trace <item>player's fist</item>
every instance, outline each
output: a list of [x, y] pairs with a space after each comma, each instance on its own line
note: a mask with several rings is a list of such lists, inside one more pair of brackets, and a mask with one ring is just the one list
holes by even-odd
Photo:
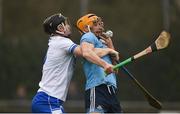
[[116, 51], [112, 49], [110, 49], [110, 53], [111, 57], [115, 58], [116, 61], [119, 61], [119, 52]]
[[107, 64], [104, 68], [106, 74], [109, 74], [114, 72], [113, 67], [113, 65], [109, 64]]

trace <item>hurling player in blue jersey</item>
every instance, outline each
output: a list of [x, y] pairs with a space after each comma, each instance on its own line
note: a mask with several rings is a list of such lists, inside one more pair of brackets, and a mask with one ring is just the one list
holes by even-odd
[[[115, 73], [110, 73], [110, 74], [106, 76], [105, 72], [104, 74], [104, 69], [100, 66], [88, 61], [87, 59], [84, 59], [83, 67], [86, 78], [85, 95], [85, 104], [86, 112], [93, 113], [120, 113], [121, 111], [121, 107], [119, 102], [117, 98], [117, 88], [116, 77]], [[100, 48], [105, 49], [108, 47], [113, 49], [114, 47], [111, 39], [109, 38], [105, 38], [103, 35], [104, 28], [104, 24], [101, 19], [101, 18], [97, 16], [94, 14], [88, 14], [83, 16], [79, 19], [78, 20], [76, 24], [78, 28], [82, 35], [80, 42], [82, 50], [82, 54], [88, 56], [92, 53], [94, 53], [92, 48]], [[110, 64], [112, 64], [112, 60], [109, 54], [106, 55], [100, 58], [102, 58], [102, 59]], [[105, 71], [109, 72], [112, 72], [112, 69], [108, 69]], [[115, 58], [118, 59], [118, 57]]]

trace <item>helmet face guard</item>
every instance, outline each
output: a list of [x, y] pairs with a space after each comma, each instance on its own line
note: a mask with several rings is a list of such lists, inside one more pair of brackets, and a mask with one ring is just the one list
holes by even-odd
[[65, 25], [71, 25], [69, 18], [66, 18], [64, 22]]
[[64, 21], [56, 26], [63, 25], [71, 25], [70, 20], [69, 22], [69, 18], [66, 17]]

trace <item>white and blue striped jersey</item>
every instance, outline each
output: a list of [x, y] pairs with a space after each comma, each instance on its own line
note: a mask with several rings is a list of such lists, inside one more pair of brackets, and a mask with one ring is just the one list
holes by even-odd
[[41, 91], [46, 93], [51, 96], [59, 99], [65, 102], [67, 94], [71, 78], [74, 70], [75, 58], [73, 54], [74, 49], [78, 46], [69, 39], [61, 36], [53, 36], [51, 37], [50, 37], [48, 45], [49, 46], [47, 51], [46, 58], [46, 59], [43, 66], [42, 74], [42, 78], [39, 84], [40, 87], [38, 91], [39, 92]]

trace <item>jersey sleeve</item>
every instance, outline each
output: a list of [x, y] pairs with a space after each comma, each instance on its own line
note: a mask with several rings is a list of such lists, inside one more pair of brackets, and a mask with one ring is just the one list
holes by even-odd
[[81, 39], [80, 42], [80, 44], [84, 42], [87, 42], [95, 45], [96, 41], [96, 37], [93, 33], [89, 32], [89, 33], [84, 34]]
[[75, 48], [78, 46], [78, 45], [73, 42], [69, 39], [67, 40], [66, 41], [63, 45], [64, 45], [64, 50], [68, 53], [73, 53]]

